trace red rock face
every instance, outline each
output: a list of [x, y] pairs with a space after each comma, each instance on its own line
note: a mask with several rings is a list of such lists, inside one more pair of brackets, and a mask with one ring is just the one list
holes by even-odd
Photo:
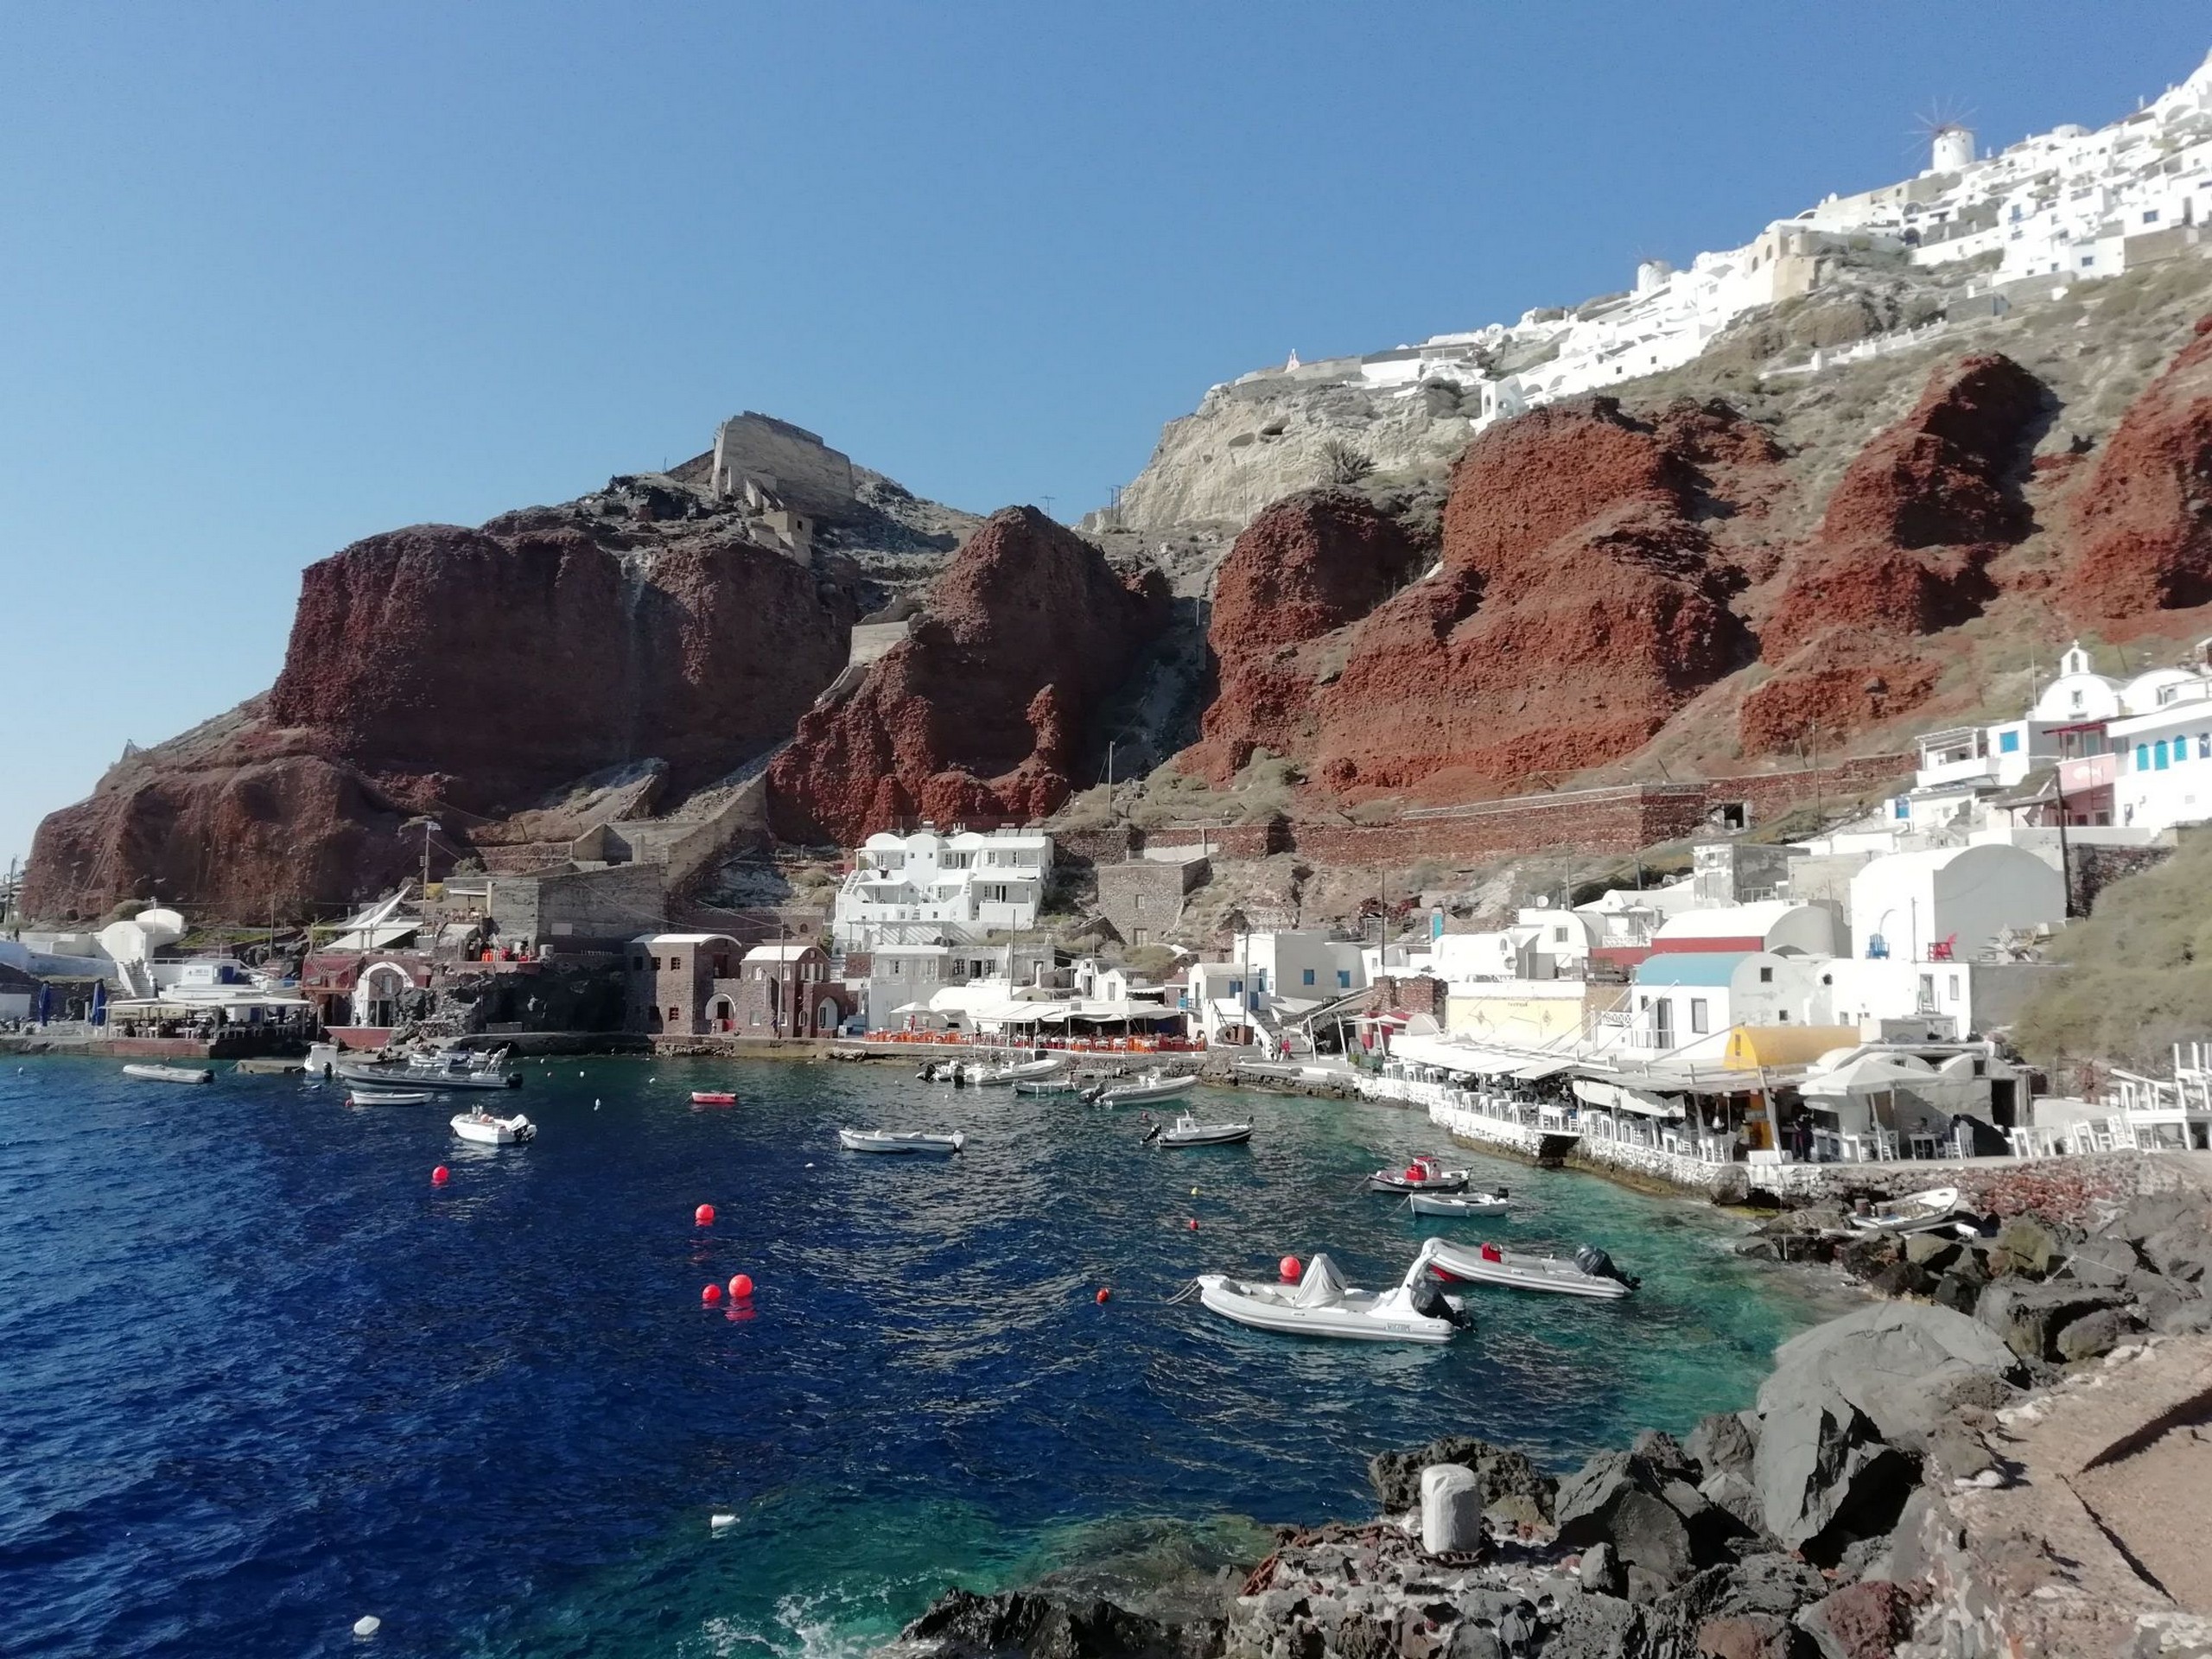
[[1219, 568], [1214, 584], [1209, 639], [1217, 665], [1218, 692], [1205, 715], [1202, 742], [1185, 753], [1184, 770], [1224, 783], [1261, 747], [1279, 754], [1306, 751], [1312, 744], [1311, 706], [1322, 668], [1298, 648], [1363, 616], [1414, 571], [1418, 551], [1397, 524], [1364, 498], [1342, 491], [1315, 491], [1287, 498], [1265, 510], [1239, 537]]
[[2198, 322], [2196, 338], [2131, 407], [2107, 444], [2076, 505], [2074, 527], [2077, 546], [2058, 585], [2058, 603], [2070, 618], [2112, 634], [2115, 622], [2123, 635], [2156, 623], [2155, 613], [2212, 603], [2212, 316]]
[[1477, 794], [1618, 759], [1638, 748], [1680, 704], [1749, 658], [1750, 639], [1727, 603], [1735, 575], [1714, 550], [1701, 521], [1713, 509], [1713, 468], [1768, 467], [1776, 456], [1770, 441], [1726, 409], [1681, 408], [1655, 425], [1631, 420], [1609, 398], [1541, 410], [1483, 434], [1458, 464], [1445, 516], [1443, 567], [1377, 608], [1353, 630], [1342, 677], [1319, 695], [1315, 758], [1322, 781], [1339, 791], [1403, 791], [1427, 797]]
[[265, 916], [271, 894], [328, 906], [372, 895], [415, 867], [420, 847], [396, 835], [409, 811], [437, 810], [447, 844], [466, 851], [470, 823], [526, 808], [541, 794], [606, 766], [655, 756], [669, 762], [672, 791], [709, 782], [776, 741], [843, 665], [853, 607], [844, 594], [779, 554], [714, 536], [670, 540], [607, 535], [549, 509], [510, 516], [480, 531], [427, 525], [367, 538], [308, 569], [283, 672], [264, 702], [117, 767], [88, 800], [48, 818], [35, 842], [25, 905], [35, 915], [97, 914], [124, 897], [163, 895], [202, 913], [249, 918]]
[[1042, 817], [1065, 802], [1084, 753], [1085, 723], [1145, 642], [1166, 623], [1166, 591], [1156, 575], [1133, 585], [1118, 577], [1095, 548], [1029, 507], [995, 512], [937, 578], [908, 637], [872, 664], [851, 695], [811, 709], [769, 772], [772, 823], [788, 840], [855, 843], [877, 829], [917, 817], [944, 823], [967, 819]]

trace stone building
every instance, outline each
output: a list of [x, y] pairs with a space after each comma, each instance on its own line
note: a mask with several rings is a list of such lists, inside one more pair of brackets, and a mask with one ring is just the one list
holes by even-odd
[[744, 954], [734, 982], [716, 984], [707, 1013], [709, 1029], [748, 1036], [777, 1037], [835, 1034], [855, 1008], [857, 999], [842, 983], [831, 979], [830, 957], [818, 944], [785, 942], [756, 946]]
[[1186, 895], [1210, 879], [1210, 861], [1200, 854], [1163, 859], [1140, 857], [1116, 864], [1100, 863], [1095, 868], [1099, 911], [1124, 943], [1133, 947], [1163, 942], [1167, 932], [1180, 921]]
[[626, 1027], [633, 1032], [658, 1034], [702, 1035], [709, 1029], [709, 1003], [727, 1006], [734, 991], [741, 950], [737, 941], [727, 935], [705, 933], [656, 933], [636, 936], [629, 944]]

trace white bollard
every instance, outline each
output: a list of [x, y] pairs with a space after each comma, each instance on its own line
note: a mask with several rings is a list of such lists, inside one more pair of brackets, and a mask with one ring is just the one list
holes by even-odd
[[1431, 1555], [1471, 1551], [1480, 1547], [1483, 1538], [1483, 1497], [1475, 1474], [1462, 1465], [1433, 1465], [1423, 1470], [1421, 1479], [1421, 1513], [1422, 1547]]

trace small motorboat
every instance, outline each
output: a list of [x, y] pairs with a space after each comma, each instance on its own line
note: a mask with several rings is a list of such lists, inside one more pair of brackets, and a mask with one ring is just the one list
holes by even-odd
[[1845, 1220], [1851, 1228], [1863, 1231], [1904, 1234], [1929, 1230], [1948, 1224], [1960, 1208], [1960, 1193], [1956, 1187], [1940, 1187], [1904, 1196], [1875, 1206], [1865, 1214], [1847, 1214]]
[[1055, 1053], [1027, 1061], [1014, 1062], [983, 1070], [970, 1077], [970, 1081], [982, 1086], [1005, 1086], [1050, 1078], [1065, 1070], [1069, 1063], [1066, 1055]]
[[377, 1088], [356, 1084], [348, 1089], [347, 1103], [361, 1106], [407, 1106], [428, 1104], [435, 1099], [436, 1091], [426, 1089]]
[[1072, 1095], [1079, 1092], [1077, 1084], [1066, 1077], [1055, 1077], [1034, 1080], [1017, 1081], [1012, 1085], [1016, 1094], [1033, 1096]]
[[1145, 1143], [1155, 1142], [1166, 1148], [1195, 1147], [1244, 1144], [1249, 1141], [1254, 1128], [1250, 1123], [1200, 1123], [1186, 1113], [1179, 1116], [1173, 1125], [1154, 1124], [1144, 1135]]
[[1427, 1192], [1409, 1192], [1407, 1202], [1415, 1214], [1447, 1218], [1492, 1218], [1507, 1215], [1511, 1208], [1505, 1191], [1453, 1195]]
[[1346, 1286], [1328, 1255], [1315, 1253], [1295, 1282], [1241, 1281], [1219, 1274], [1201, 1274], [1196, 1281], [1200, 1300], [1211, 1311], [1244, 1325], [1278, 1332], [1363, 1341], [1444, 1344], [1472, 1323], [1463, 1306], [1442, 1294], [1427, 1279], [1429, 1246], [1424, 1246], [1399, 1286], [1379, 1293]]
[[1428, 1241], [1429, 1270], [1445, 1280], [1503, 1286], [1512, 1288], [1609, 1300], [1628, 1296], [1641, 1281], [1619, 1271], [1605, 1251], [1586, 1244], [1577, 1249], [1572, 1260], [1505, 1251], [1488, 1243], [1474, 1251], [1433, 1238]]
[[121, 1069], [124, 1075], [137, 1079], [188, 1084], [204, 1084], [212, 1083], [213, 1073], [208, 1069], [144, 1063], [125, 1064]]
[[734, 1105], [738, 1097], [734, 1091], [693, 1090], [690, 1097], [692, 1103], [702, 1105]]
[[1380, 1170], [1370, 1176], [1371, 1185], [1384, 1190], [1411, 1193], [1431, 1192], [1458, 1192], [1465, 1190], [1470, 1184], [1471, 1172], [1465, 1169], [1446, 1170], [1434, 1156], [1423, 1155], [1414, 1158], [1402, 1169]]
[[452, 1129], [461, 1139], [481, 1144], [500, 1146], [526, 1143], [534, 1139], [537, 1128], [523, 1113], [502, 1117], [480, 1108], [456, 1115], [450, 1120]]
[[1145, 1104], [1175, 1098], [1188, 1092], [1198, 1082], [1195, 1073], [1172, 1073], [1155, 1069], [1135, 1081], [1116, 1084], [1102, 1083], [1082, 1097], [1090, 1103], [1109, 1107], [1134, 1104]]
[[964, 1145], [965, 1135], [958, 1132], [949, 1135], [913, 1132], [895, 1132], [839, 1128], [838, 1135], [841, 1146], [848, 1151], [878, 1154], [944, 1155], [960, 1153]]

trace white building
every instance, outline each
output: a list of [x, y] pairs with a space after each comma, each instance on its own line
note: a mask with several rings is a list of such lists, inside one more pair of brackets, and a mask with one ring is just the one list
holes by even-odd
[[[1512, 925], [1503, 929], [1440, 935], [1431, 942], [1428, 968], [1437, 977], [1448, 981], [1499, 980], [1544, 980], [1581, 976], [1592, 948], [1606, 937], [1601, 916], [1576, 910], [1539, 906], [1521, 907]], [[1617, 918], [1625, 913], [1618, 910], [1610, 913]]]
[[842, 950], [872, 950], [884, 944], [966, 943], [981, 940], [995, 932], [1016, 932], [1034, 928], [1054, 852], [1051, 837], [1041, 830], [961, 831], [947, 835], [926, 826], [908, 836], [882, 831], [868, 838], [839, 889], [834, 909], [834, 938]]
[[2031, 851], [2003, 845], [1982, 844], [1904, 853], [1873, 859], [1853, 875], [1849, 887], [1853, 956], [1861, 958], [1891, 958], [1910, 962], [1969, 960], [1983, 953], [2004, 931], [2063, 922], [2066, 913], [2065, 882], [2057, 871]]
[[1764, 950], [1661, 953], [1647, 959], [1637, 969], [1630, 998], [1630, 1046], [1694, 1056], [1709, 1047], [1717, 1057], [1732, 1027], [1823, 1026], [1832, 1025], [1832, 957]]
[[2149, 689], [2150, 708], [2111, 721], [2107, 727], [2113, 772], [2112, 796], [2120, 824], [2152, 832], [2212, 818], [2212, 679], [2169, 670], [2172, 677]]
[[1834, 913], [1821, 906], [1771, 899], [1719, 908], [1681, 911], [1667, 919], [1652, 936], [1655, 953], [1770, 951], [1792, 950], [1808, 955], [1832, 955], [1840, 947], [1839, 931]]

